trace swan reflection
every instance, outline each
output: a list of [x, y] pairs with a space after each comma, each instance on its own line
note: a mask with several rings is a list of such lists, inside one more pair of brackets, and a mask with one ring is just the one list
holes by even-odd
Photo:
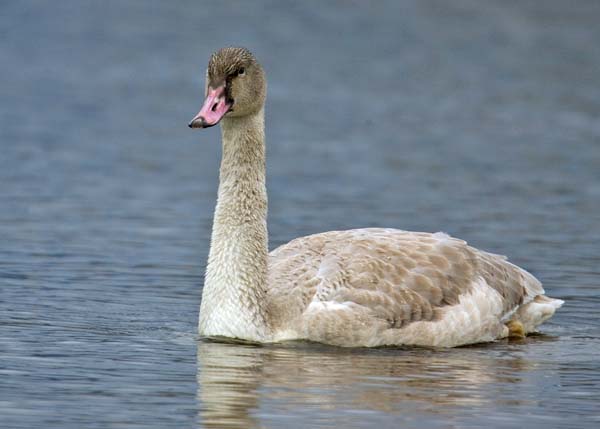
[[424, 419], [456, 415], [458, 409], [497, 403], [514, 403], [515, 399], [504, 386], [522, 382], [521, 375], [533, 365], [503, 344], [444, 350], [412, 349], [343, 349], [311, 344], [298, 343], [283, 345], [259, 346], [205, 341], [198, 344], [198, 395], [200, 419], [204, 427], [257, 428], [276, 418], [279, 425], [287, 418], [299, 417], [308, 424], [330, 423], [333, 417], [338, 427], [352, 426], [353, 419], [362, 414], [381, 413]]

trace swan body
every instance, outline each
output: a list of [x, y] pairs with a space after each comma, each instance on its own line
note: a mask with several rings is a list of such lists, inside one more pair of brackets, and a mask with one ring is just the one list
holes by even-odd
[[209, 337], [227, 337], [256, 342], [275, 342], [291, 340], [307, 340], [348, 347], [395, 345], [450, 347], [495, 340], [513, 335], [522, 336], [534, 331], [562, 305], [563, 301], [546, 297], [540, 282], [526, 271], [508, 262], [505, 257], [481, 251], [443, 233], [425, 233], [376, 228], [334, 231], [298, 238], [268, 253], [267, 212], [267, 196], [265, 182], [264, 109], [266, 82], [263, 70], [251, 53], [243, 48], [225, 48], [212, 55], [207, 72], [206, 99], [199, 113], [189, 124], [193, 129], [221, 124], [223, 149], [219, 190], [199, 319], [199, 334]]

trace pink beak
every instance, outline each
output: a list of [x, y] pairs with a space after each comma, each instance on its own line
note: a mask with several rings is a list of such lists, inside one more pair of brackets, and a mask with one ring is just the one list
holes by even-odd
[[197, 115], [192, 119], [188, 125], [191, 128], [206, 128], [216, 125], [231, 108], [231, 104], [226, 101], [225, 84], [214, 89], [209, 86], [207, 95], [203, 105]]

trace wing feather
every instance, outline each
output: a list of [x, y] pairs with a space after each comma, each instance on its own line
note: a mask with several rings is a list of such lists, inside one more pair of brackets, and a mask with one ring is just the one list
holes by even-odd
[[508, 262], [505, 257], [480, 251], [471, 247], [464, 241], [453, 238], [443, 233], [417, 233], [398, 230], [369, 228], [345, 231], [334, 231], [298, 238], [276, 249], [270, 254], [269, 269], [269, 289], [273, 304], [273, 318], [278, 312], [282, 319], [300, 317], [313, 303], [330, 303], [319, 308], [338, 311], [359, 308], [393, 328], [400, 328], [414, 322], [436, 320], [444, 307], [458, 305], [461, 296], [468, 294], [477, 280], [481, 278], [502, 296], [503, 311], [508, 314], [524, 303], [543, 293], [541, 285], [532, 275]]

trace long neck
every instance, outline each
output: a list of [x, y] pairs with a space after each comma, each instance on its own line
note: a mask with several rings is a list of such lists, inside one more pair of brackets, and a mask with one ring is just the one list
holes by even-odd
[[265, 176], [264, 110], [255, 114], [239, 118], [227, 118], [222, 121], [222, 138], [223, 148], [217, 206], [215, 212], [210, 251], [200, 312], [199, 331], [202, 336], [225, 336], [251, 340], [264, 340], [269, 333], [266, 309], [266, 285], [268, 250], [267, 215], [267, 200]]

